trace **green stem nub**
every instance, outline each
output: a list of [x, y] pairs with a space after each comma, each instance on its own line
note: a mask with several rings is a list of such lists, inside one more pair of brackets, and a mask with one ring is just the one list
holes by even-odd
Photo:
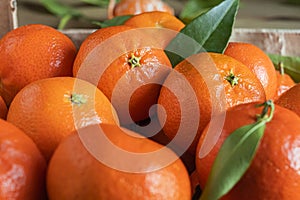
[[230, 84], [232, 87], [238, 84], [239, 77], [235, 76], [232, 69], [231, 68], [229, 75], [225, 77], [225, 81], [226, 79]]
[[268, 122], [272, 120], [275, 108], [274, 104], [272, 100], [269, 100], [261, 104], [258, 104], [257, 107], [259, 107], [263, 106], [263, 108], [262, 113], [257, 115], [257, 121], [259, 121], [266, 120], [264, 121]]
[[131, 69], [136, 68], [134, 67], [139, 67], [142, 65], [140, 63], [141, 57], [138, 57], [133, 54], [135, 53], [131, 53], [131, 57], [129, 58], [128, 62], [131, 67]]
[[69, 95], [68, 98], [72, 103], [72, 104], [81, 105], [86, 103], [87, 101], [87, 99], [84, 95], [80, 94], [73, 93]]

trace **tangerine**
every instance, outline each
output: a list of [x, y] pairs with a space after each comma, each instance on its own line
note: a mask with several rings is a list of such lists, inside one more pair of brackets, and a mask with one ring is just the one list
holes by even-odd
[[110, 100], [117, 111], [121, 124], [124, 125], [144, 120], [149, 117], [149, 110], [152, 105], [156, 104], [160, 89], [162, 83], [171, 69], [171, 64], [165, 53], [162, 49], [157, 48], [157, 41], [142, 30], [137, 30], [128, 26], [123, 25], [119, 26], [114, 26], [100, 29], [88, 36], [83, 42], [76, 57], [73, 68], [73, 76], [86, 80], [96, 85]]
[[266, 53], [256, 46], [250, 43], [238, 42], [230, 42], [225, 50], [224, 54], [232, 57], [241, 62], [251, 69], [254, 74], [258, 77], [264, 88], [267, 99], [272, 99], [276, 93], [277, 85], [277, 78], [275, 68], [271, 60]]
[[[275, 110], [272, 120], [266, 124], [264, 134], [252, 162], [246, 172], [238, 182], [226, 195], [221, 198], [223, 200], [238, 200], [243, 199], [247, 200], [260, 199], [277, 199], [286, 200], [299, 199], [300, 195], [299, 191], [300, 187], [299, 160], [300, 162], [298, 151], [299, 151], [300, 119], [296, 114], [289, 110], [275, 104]], [[197, 149], [196, 165], [200, 187], [204, 188], [214, 161], [219, 150], [224, 141], [232, 132], [241, 127], [256, 122], [257, 118], [257, 114], [261, 114], [261, 108], [257, 107], [257, 103], [250, 103], [236, 106], [229, 109], [226, 113], [226, 117], [222, 132], [216, 143], [207, 155], [200, 154], [200, 150], [203, 145], [204, 139], [207, 135], [207, 129], [205, 129], [199, 141]]]
[[[217, 53], [198, 53], [187, 58], [178, 64], [165, 80], [159, 95], [158, 104], [164, 108], [164, 111], [158, 111], [158, 117], [163, 127], [164, 133], [173, 140], [178, 134], [179, 128], [183, 126], [182, 138], [177, 143], [178, 147], [182, 148], [189, 144], [190, 137], [194, 137], [188, 149], [191, 154], [194, 155], [199, 138], [203, 130], [213, 115], [231, 107], [244, 103], [260, 101], [265, 101], [265, 96], [264, 89], [256, 76], [252, 73], [250, 69], [240, 62], [229, 56]], [[198, 127], [196, 131], [196, 135], [194, 132], [194, 127]], [[197, 114], [197, 109], [200, 112]], [[197, 115], [199, 116], [197, 120]]]
[[26, 134], [10, 123], [1, 119], [0, 120], [0, 142], [1, 146], [0, 151], [0, 199], [29, 200], [39, 200], [46, 199], [46, 188], [45, 184], [46, 166], [46, 162], [35, 144]]
[[179, 31], [186, 26], [185, 25], [185, 24], [175, 16], [165, 12], [159, 11], [153, 11], [151, 12], [146, 12], [139, 14], [133, 16], [126, 21], [125, 21], [124, 25], [126, 25], [136, 27], [148, 27], [167, 28], [175, 31]]
[[2, 96], [8, 106], [16, 94], [16, 93], [26, 85], [34, 81], [39, 79], [60, 76], [72, 76], [72, 67], [76, 52], [76, 48], [70, 38], [53, 28], [45, 25], [37, 24], [29, 24], [15, 29], [7, 33], [0, 41], [0, 96]]
[[300, 94], [300, 84], [298, 83], [292, 87], [285, 92], [280, 96], [279, 97], [275, 102], [277, 104], [288, 109], [293, 111], [294, 112], [299, 116], [300, 116], [300, 104], [298, 98], [299, 100]]
[[284, 69], [282, 65], [280, 65], [280, 69], [278, 70], [276, 70], [277, 80], [277, 88], [276, 93], [273, 99], [275, 100], [279, 98], [283, 93], [292, 87], [296, 84], [289, 74], [284, 73]]
[[[134, 132], [128, 130], [114, 125], [102, 124], [100, 125], [92, 125], [81, 129], [65, 138], [60, 144], [56, 150], [49, 164], [47, 178], [47, 187], [50, 200], [63, 199], [125, 199], [166, 199], [191, 200], [191, 188], [188, 173], [180, 159], [169, 149], [165, 148], [159, 157], [148, 157], [149, 153], [161, 150], [164, 146], [140, 136]], [[164, 166], [161, 161], [170, 157], [176, 160]], [[130, 153], [144, 157], [145, 159], [141, 158], [131, 159]], [[105, 137], [108, 140], [109, 146], [102, 142]], [[121, 152], [123, 154], [118, 154], [116, 150]], [[103, 132], [97, 132], [100, 128]], [[99, 135], [103, 135], [100, 139]], [[109, 164], [113, 161], [113, 165]]]
[[62, 139], [73, 131], [78, 128], [97, 123], [107, 123], [118, 124], [118, 120], [114, 110], [111, 104], [104, 94], [93, 85], [85, 81], [71, 77], [55, 77], [51, 78], [43, 79], [31, 83], [24, 87], [16, 96], [12, 102], [8, 111], [7, 120], [22, 130], [35, 142], [45, 158], [48, 161], [57, 146]]
[[108, 19], [112, 18], [116, 16], [127, 15], [134, 15], [139, 14], [144, 12], [157, 11], [162, 11], [174, 15], [174, 9], [165, 2], [164, 2], [160, 0], [122, 0], [119, 2], [117, 4], [115, 0], [110, 0], [108, 8]]

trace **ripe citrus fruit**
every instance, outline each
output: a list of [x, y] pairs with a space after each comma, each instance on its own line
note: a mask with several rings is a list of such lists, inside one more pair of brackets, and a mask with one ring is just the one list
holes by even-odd
[[157, 11], [161, 11], [169, 13], [173, 15], [174, 15], [174, 9], [165, 2], [161, 0], [122, 0], [118, 3], [117, 4], [115, 0], [110, 0], [108, 8], [108, 18], [112, 18], [116, 16], [127, 15], [134, 15], [139, 14], [144, 12]]
[[[150, 27], [157, 28], [148, 33], [153, 36], [160, 43], [162, 43], [162, 48], [164, 49], [169, 43], [177, 34], [181, 29], [185, 27], [185, 24], [175, 16], [165, 12], [157, 11], [154, 11], [150, 12], [145, 12], [134, 16], [128, 19], [124, 24], [130, 26], [140, 28]], [[170, 29], [171, 30], [166, 30], [166, 29]]]
[[277, 104], [288, 109], [293, 111], [300, 116], [300, 104], [299, 100], [300, 96], [300, 85], [299, 83], [289, 89], [280, 96], [275, 102]]
[[110, 99], [118, 114], [121, 124], [127, 124], [143, 120], [149, 117], [149, 110], [152, 105], [156, 103], [159, 94], [160, 86], [171, 69], [170, 61], [162, 49], [155, 48], [156, 43], [154, 39], [141, 30], [137, 30], [127, 26], [114, 26], [100, 29], [88, 36], [83, 42], [79, 50], [74, 63], [73, 70], [74, 76], [88, 81], [94, 84]]
[[46, 162], [38, 149], [32, 140], [20, 130], [12, 124], [0, 119], [0, 164], [0, 199], [29, 200], [41, 200], [46, 199], [46, 188], [45, 184], [46, 166]]
[[[101, 124], [100, 126], [96, 125], [91, 125], [80, 130], [76, 133], [68, 136], [62, 141], [56, 150], [49, 164], [47, 179], [47, 189], [50, 200], [63, 199], [139, 199], [154, 199], [191, 200], [191, 188], [188, 174], [183, 164], [173, 152], [169, 149], [164, 148], [164, 153], [155, 158], [147, 157], [148, 153], [159, 151], [163, 146], [148, 139], [137, 135], [136, 133], [113, 125]], [[161, 161], [168, 157], [174, 157], [175, 161], [165, 166], [162, 165]], [[143, 161], [138, 158], [133, 163], [131, 157], [126, 155], [131, 153], [147, 158]], [[108, 139], [108, 143], [116, 148], [113, 150], [101, 140], [105, 138]], [[115, 165], [103, 164], [105, 159], [113, 161]], [[86, 148], [87, 142], [95, 149], [91, 151]], [[104, 155], [103, 160], [97, 160], [97, 155]], [[128, 170], [120, 170], [118, 167], [128, 166]], [[120, 155], [115, 150], [121, 150], [126, 156]], [[96, 133], [99, 128], [103, 129], [103, 133]], [[138, 171], [129, 170], [131, 166]], [[95, 142], [95, 137], [99, 137], [98, 141], [99, 142]], [[101, 139], [98, 135], [103, 135]]]
[[236, 59], [244, 64], [252, 70], [252, 71], [258, 78], [262, 84], [265, 90], [267, 100], [268, 99], [272, 99], [276, 93], [277, 79], [275, 68], [272, 62], [266, 53], [264, 52], [258, 47], [254, 45], [249, 43], [237, 42], [230, 42], [224, 53], [224, 54], [232, 57]]
[[[219, 53], [199, 53], [191, 56], [178, 64], [166, 79], [159, 94], [158, 104], [164, 108], [164, 112], [158, 111], [158, 116], [160, 121], [163, 126], [163, 131], [168, 137], [173, 138], [177, 135], [180, 126], [184, 126], [184, 131], [183, 138], [176, 144], [180, 147], [188, 145], [187, 138], [194, 134], [192, 130], [196, 115], [199, 108], [199, 121], [195, 123], [198, 125], [198, 131], [189, 149], [190, 153], [195, 154], [196, 147], [198, 139], [207, 123], [211, 120], [211, 116], [214, 108], [218, 112], [239, 104], [258, 101], [265, 101], [265, 96], [264, 89], [259, 81], [249, 68], [233, 58]], [[192, 107], [191, 101], [196, 102], [197, 107]], [[189, 87], [193, 88], [191, 92], [187, 91]], [[222, 92], [225, 94], [222, 99]], [[194, 101], [194, 95], [197, 97]]]
[[[260, 199], [273, 199], [288, 200], [300, 198], [300, 183], [299, 164], [300, 160], [298, 152], [299, 150], [300, 124], [300, 119], [296, 114], [285, 108], [275, 105], [275, 109], [273, 118], [266, 126], [263, 137], [260, 143], [254, 158], [246, 172], [235, 186], [221, 199], [224, 200], [238, 200], [243, 199], [247, 200]], [[205, 129], [200, 139], [197, 150], [196, 165], [201, 188], [204, 188], [213, 163], [220, 148], [226, 138], [234, 131], [242, 126], [254, 123], [257, 119], [257, 114], [262, 113], [262, 107], [257, 107], [257, 103], [250, 103], [236, 106], [230, 109], [226, 112], [226, 117], [223, 129], [217, 143], [207, 155], [199, 157], [200, 151], [204, 139], [207, 133]]]
[[7, 108], [6, 104], [1, 96], [0, 97], [0, 118], [2, 119], [6, 119], [7, 111], [8, 111]]
[[151, 27], [166, 28], [171, 29], [175, 31], [179, 31], [186, 26], [185, 25], [185, 24], [175, 16], [165, 12], [157, 11], [153, 11], [151, 12], [146, 12], [139, 14], [133, 16], [127, 20], [124, 24], [125, 25], [136, 27]]
[[283, 93], [292, 87], [296, 84], [289, 74], [284, 73], [284, 69], [282, 65], [280, 68], [280, 70], [276, 70], [277, 80], [277, 88], [275, 96], [272, 98], [275, 100], [279, 98]]
[[25, 25], [13, 30], [5, 35], [0, 41], [0, 94], [8, 105], [9, 105], [13, 98], [20, 89], [31, 82], [39, 79], [60, 76], [72, 76], [72, 67], [76, 52], [76, 48], [71, 40], [67, 36], [55, 29], [48, 26], [37, 24], [33, 25]]
[[7, 115], [7, 121], [11, 122], [22, 130], [35, 142], [47, 161], [49, 160], [53, 152], [61, 140], [77, 128], [83, 127], [90, 124], [101, 123], [118, 123], [116, 115], [114, 110], [106, 96], [93, 85], [85, 81], [70, 77], [52, 77], [54, 78], [42, 79], [31, 83], [24, 87], [16, 96], [12, 102]]

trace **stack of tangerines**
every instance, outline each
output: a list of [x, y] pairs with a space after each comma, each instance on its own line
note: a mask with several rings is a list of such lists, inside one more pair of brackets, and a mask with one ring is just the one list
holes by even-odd
[[[272, 98], [277, 103], [273, 120], [267, 126], [264, 138], [250, 167], [238, 183], [223, 199], [299, 199], [300, 179], [299, 171], [300, 105], [295, 99], [299, 98], [300, 88], [287, 74], [278, 74], [268, 56], [255, 45], [231, 41], [223, 54], [211, 52], [192, 55], [173, 67], [164, 49], [177, 32], [185, 25], [171, 13], [154, 11], [134, 15], [125, 24], [99, 29], [88, 36], [77, 50], [72, 41], [64, 34], [50, 27], [43, 25], [28, 25], [20, 27], [6, 34], [0, 41], [0, 117], [4, 120], [0, 120], [0, 199], [49, 199], [53, 200], [74, 199], [191, 199], [196, 186], [204, 187], [213, 162], [222, 143], [230, 133], [241, 126], [254, 122], [259, 109], [255, 105]], [[219, 127], [220, 134], [214, 147], [205, 157], [199, 157], [200, 150], [211, 127]]]

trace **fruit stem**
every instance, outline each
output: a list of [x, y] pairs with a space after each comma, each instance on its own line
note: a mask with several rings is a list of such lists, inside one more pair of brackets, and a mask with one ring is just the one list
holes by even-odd
[[280, 75], [284, 75], [284, 67], [282, 62], [280, 62], [278, 63]]
[[[273, 117], [275, 108], [274, 104], [272, 100], [269, 100], [261, 104], [257, 105], [257, 107], [259, 107], [263, 106], [263, 108], [262, 113], [257, 115], [257, 121], [265, 121], [266, 123], [271, 121]], [[270, 108], [270, 113], [269, 111]], [[268, 114], [269, 112], [269, 116]]]
[[225, 77], [225, 81], [226, 79], [230, 84], [232, 87], [238, 84], [239, 77], [235, 76], [233, 72], [233, 69], [231, 69], [229, 75]]
[[131, 67], [131, 69], [135, 68], [136, 67], [140, 67], [141, 66], [140, 61], [141, 57], [138, 57], [133, 54], [135, 53], [131, 53], [131, 57], [129, 58], [128, 62]]
[[69, 94], [65, 95], [71, 103], [79, 105], [84, 104], [87, 102], [87, 98], [85, 97], [83, 96], [85, 95], [80, 94], [72, 93], [74, 94]]

